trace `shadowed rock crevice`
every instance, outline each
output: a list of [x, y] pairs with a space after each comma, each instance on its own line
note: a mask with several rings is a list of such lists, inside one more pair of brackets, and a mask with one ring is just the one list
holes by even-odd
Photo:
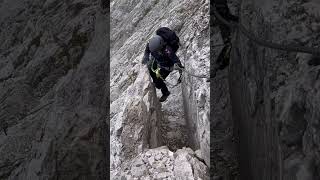
[[[251, 42], [245, 35], [237, 31], [234, 36], [232, 54], [228, 77], [232, 112], [232, 117], [239, 140], [238, 145], [239, 173], [241, 179], [259, 179], [278, 180], [282, 179], [303, 180], [319, 179], [318, 171], [320, 163], [317, 142], [314, 137], [318, 137], [319, 131], [318, 121], [319, 117], [319, 94], [317, 90], [319, 83], [316, 79], [318, 72], [318, 66], [312, 63], [314, 57], [303, 53], [281, 51], [264, 47]], [[319, 4], [313, 1], [294, 2], [296, 1], [271, 2], [251, 0], [242, 2], [240, 9], [240, 15], [241, 23], [255, 35], [273, 42], [288, 44], [300, 44], [311, 47], [318, 47], [319, 35], [311, 30], [317, 27], [312, 22], [317, 22], [319, 18]]]

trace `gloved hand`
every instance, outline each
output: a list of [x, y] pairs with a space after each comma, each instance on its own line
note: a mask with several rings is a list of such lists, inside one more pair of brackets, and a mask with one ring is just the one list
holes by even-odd
[[142, 64], [147, 64], [147, 63], [149, 60], [149, 55], [144, 55], [142, 62]]
[[155, 71], [156, 75], [157, 78], [161, 78], [160, 69], [161, 68], [157, 68]]

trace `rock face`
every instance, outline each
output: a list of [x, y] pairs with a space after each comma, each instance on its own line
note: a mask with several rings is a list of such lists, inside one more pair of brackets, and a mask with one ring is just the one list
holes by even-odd
[[[0, 144], [0, 179], [30, 179], [34, 180], [41, 179], [106, 179], [106, 164], [105, 149], [107, 141], [106, 136], [106, 104], [107, 100], [106, 87], [107, 78], [106, 73], [107, 68], [106, 59], [108, 44], [106, 35], [108, 31], [106, 15], [100, 1], [60, 1], [56, 0], [38, 1], [33, 1], [2, 0], [0, 4], [0, 21], [1, 25], [0, 42], [0, 121], [1, 125]], [[7, 137], [1, 130], [7, 130]]]
[[[184, 105], [189, 137], [191, 141], [190, 144], [193, 149], [200, 149], [207, 165], [211, 164], [210, 163], [210, 91], [210, 85], [206, 78], [195, 77], [187, 73], [184, 73], [184, 80], [182, 86]], [[186, 71], [191, 72], [196, 75], [209, 77], [210, 42], [209, 21], [209, 4], [207, 3], [196, 5], [200, 7], [197, 11], [193, 10], [194, 14], [192, 18], [196, 19], [196, 21], [187, 22], [187, 25], [182, 27], [180, 35], [182, 38], [182, 42], [185, 42], [184, 48], [179, 55], [184, 56], [184, 63], [186, 67]], [[191, 33], [188, 29], [196, 29], [197, 31]]]
[[[166, 0], [136, 1], [120, 0], [111, 2], [111, 79], [110, 83], [111, 117], [110, 137], [111, 141], [111, 178], [147, 178], [151, 179], [164, 177], [173, 178], [176, 174], [183, 179], [191, 179], [197, 177], [208, 180], [208, 167], [210, 162], [209, 147], [209, 84], [205, 78], [195, 78], [184, 72], [182, 83], [175, 86], [179, 76], [177, 72], [172, 72], [167, 79], [168, 88], [171, 93], [166, 102], [160, 104], [158, 99], [161, 95], [160, 91], [155, 89], [146, 67], [141, 62], [146, 44], [160, 26], [166, 26], [176, 31], [182, 44], [177, 54], [187, 71], [197, 75], [209, 75], [209, 1], [175, 0]], [[152, 152], [155, 159], [161, 152], [172, 154], [177, 152], [177, 158], [170, 155], [164, 155], [168, 160], [170, 167], [160, 160], [155, 160], [155, 165], [159, 164], [160, 170], [155, 166], [148, 165], [135, 166], [135, 162], [140, 162], [146, 155]], [[203, 160], [198, 161], [190, 147], [201, 155]], [[166, 150], [156, 148], [161, 146], [168, 146]], [[189, 146], [189, 150], [182, 149]], [[192, 171], [192, 167], [199, 170]], [[182, 170], [181, 167], [189, 167]], [[173, 166], [176, 170], [171, 169]]]
[[209, 179], [209, 171], [207, 166], [196, 157], [194, 152], [189, 148], [178, 149], [175, 153], [171, 151], [165, 146], [152, 149], [150, 149], [140, 154], [131, 160], [122, 165], [122, 169], [121, 173], [115, 180], [124, 178], [129, 179], [133, 179], [138, 178], [147, 180], [158, 179], [183, 179], [187, 180], [200, 179]]
[[[240, 172], [242, 179], [270, 179], [275, 180], [282, 179], [303, 180], [320, 179], [319, 133], [320, 99], [319, 63], [315, 60], [309, 61], [312, 57], [306, 54], [293, 52], [289, 53], [260, 46], [251, 41], [240, 32], [234, 38], [234, 46], [229, 75], [230, 92], [233, 117], [239, 132], [239, 142]], [[241, 22], [255, 35], [274, 42], [289, 44], [297, 44], [312, 47], [319, 47], [319, 28], [320, 14], [318, 1], [270, 1], [249, 0], [241, 2]]]
[[[237, 119], [232, 118], [232, 106], [230, 96], [229, 80], [230, 76], [228, 68], [223, 69], [225, 70], [218, 71], [215, 78], [211, 79], [210, 84], [210, 100], [211, 104], [210, 111], [210, 124], [211, 128], [210, 137], [211, 149], [210, 160], [212, 165], [210, 168], [210, 172], [213, 179], [219, 179], [234, 180], [239, 179], [239, 169], [237, 145], [238, 145], [238, 135], [236, 131], [236, 123]], [[210, 41], [211, 45], [210, 54], [211, 62], [210, 67], [213, 71], [215, 61], [223, 47], [218, 45], [223, 44], [218, 24], [211, 11], [211, 21], [210, 28], [211, 32]], [[239, 2], [231, 0], [228, 3], [231, 13], [236, 15], [239, 8]], [[213, 6], [213, 2], [209, 5]]]

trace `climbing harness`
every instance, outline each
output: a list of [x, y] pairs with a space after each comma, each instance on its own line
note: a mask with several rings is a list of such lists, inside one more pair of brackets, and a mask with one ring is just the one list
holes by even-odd
[[[159, 78], [163, 80], [165, 84], [169, 86], [171, 88], [175, 87], [179, 84], [181, 83], [181, 77], [182, 79], [181, 75], [182, 77], [181, 73], [180, 76], [176, 84], [172, 84], [163, 78], [160, 73], [161, 68], [158, 65], [156, 69], [152, 68], [154, 67], [154, 63], [155, 59], [153, 58], [151, 59], [152, 63], [151, 61], [151, 66], [150, 68], [152, 72], [156, 74], [156, 78]], [[163, 68], [169, 71], [173, 71], [173, 68]]]
[[154, 64], [154, 60], [155, 61], [152, 57], [152, 62], [151, 67], [152, 73], [153, 71], [156, 75], [156, 77], [162, 79], [163, 80], [165, 79], [161, 76], [160, 71], [160, 67], [156, 66], [158, 67], [155, 69], [153, 68]]
[[152, 72], [156, 74], [156, 77], [162, 79], [165, 83], [166, 84], [171, 88], [178, 86], [181, 83], [182, 79], [182, 72], [184, 72], [189, 75], [197, 78], [201, 78], [210, 79], [210, 77], [202, 75], [197, 75], [192, 73], [185, 70], [185, 68], [175, 67], [174, 69], [172, 68], [165, 69], [172, 72], [174, 70], [178, 70], [176, 71], [180, 73], [180, 76], [176, 84], [172, 84], [166, 80], [161, 76], [160, 71], [161, 68], [158, 65], [156, 69], [153, 68], [154, 66], [155, 59], [153, 57], [151, 60], [151, 66], [150, 68]]
[[159, 78], [163, 79], [160, 73], [160, 68], [158, 68], [154, 71], [155, 73], [157, 78]]
[[314, 48], [302, 46], [286, 45], [276, 43], [262, 39], [256, 36], [251, 32], [245, 28], [245, 26], [240, 23], [233, 22], [229, 22], [220, 15], [215, 7], [213, 7], [213, 10], [214, 14], [217, 18], [219, 20], [224, 24], [230, 27], [231, 28], [237, 28], [248, 38], [258, 44], [262, 46], [268, 47], [274, 49], [282, 50], [290, 52], [299, 52], [317, 55], [320, 55], [320, 50]]

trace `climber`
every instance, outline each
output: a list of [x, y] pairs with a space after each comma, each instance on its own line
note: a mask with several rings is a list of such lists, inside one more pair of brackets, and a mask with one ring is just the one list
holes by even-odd
[[[146, 46], [142, 64], [147, 64], [150, 76], [151, 76], [154, 84], [157, 89], [161, 89], [162, 95], [159, 101], [164, 102], [170, 94], [170, 93], [164, 81], [167, 76], [175, 69], [179, 70], [180, 74], [180, 78], [179, 78], [178, 82], [181, 82], [181, 74], [184, 67], [177, 56], [176, 53], [179, 47], [179, 39], [175, 32], [166, 27], [161, 27], [156, 31], [156, 35], [150, 39]], [[149, 59], [150, 54], [151, 54], [151, 58]]]
[[[220, 31], [224, 44], [224, 46], [217, 58], [216, 65], [214, 66], [214, 70], [212, 75], [210, 75], [214, 77], [216, 75], [216, 71], [218, 70], [222, 70], [229, 65], [230, 52], [231, 48], [231, 29], [226, 25], [221, 22], [218, 22]], [[231, 14], [227, 4], [227, 0], [213, 0], [213, 3], [218, 13], [225, 19], [229, 21], [239, 22], [239, 18]]]

